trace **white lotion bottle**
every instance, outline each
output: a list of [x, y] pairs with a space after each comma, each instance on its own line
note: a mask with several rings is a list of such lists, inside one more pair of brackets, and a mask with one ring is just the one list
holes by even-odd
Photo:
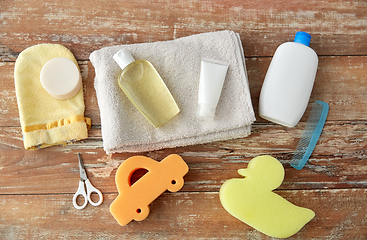
[[259, 106], [259, 116], [265, 119], [278, 124], [289, 127], [293, 127], [297, 125], [306, 110], [312, 90], [318, 65], [318, 57], [314, 50], [309, 47], [311, 35], [305, 32], [297, 32], [295, 36], [294, 42], [287, 42], [280, 45], [277, 49], [270, 64], [260, 93]]

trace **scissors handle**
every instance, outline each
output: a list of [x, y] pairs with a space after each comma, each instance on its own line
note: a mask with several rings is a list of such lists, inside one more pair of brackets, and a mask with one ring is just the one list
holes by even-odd
[[[73, 204], [76, 209], [81, 210], [79, 209], [84, 209], [88, 202], [87, 195], [85, 190], [84, 183], [83, 181], [79, 181], [79, 186], [77, 192], [74, 194], [73, 199]], [[77, 204], [77, 200], [78, 196], [82, 196], [84, 199], [84, 203], [81, 205], [79, 205]]]
[[[98, 206], [102, 203], [103, 199], [103, 196], [101, 192], [90, 183], [89, 179], [88, 178], [85, 182], [87, 190], [87, 196], [89, 203], [93, 205], [94, 206]], [[91, 194], [93, 193], [97, 193], [99, 197], [99, 201], [97, 202], [93, 202], [91, 198]]]

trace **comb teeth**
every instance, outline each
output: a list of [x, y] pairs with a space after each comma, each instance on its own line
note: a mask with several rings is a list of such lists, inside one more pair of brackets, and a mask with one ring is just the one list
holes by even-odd
[[304, 130], [302, 133], [301, 137], [291, 161], [291, 166], [297, 169], [297, 170], [301, 170], [306, 163], [310, 156], [321, 134], [328, 112], [329, 107], [327, 103], [320, 101], [316, 100], [314, 104]]

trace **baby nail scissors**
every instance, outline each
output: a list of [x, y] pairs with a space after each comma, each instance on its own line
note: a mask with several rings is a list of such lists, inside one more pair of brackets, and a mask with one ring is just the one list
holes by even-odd
[[[73, 199], [73, 204], [76, 209], [84, 209], [88, 202], [94, 206], [98, 206], [102, 203], [103, 199], [103, 196], [101, 192], [91, 184], [86, 174], [85, 168], [80, 156], [80, 153], [78, 153], [79, 163], [80, 179], [79, 183], [79, 187], [76, 193], [74, 194]], [[99, 197], [99, 201], [97, 202], [93, 202], [91, 198], [91, 193], [97, 193]], [[77, 204], [77, 197], [80, 196], [84, 197], [84, 204], [80, 206], [80, 205]], [[85, 188], [84, 183], [86, 186], [86, 191]]]

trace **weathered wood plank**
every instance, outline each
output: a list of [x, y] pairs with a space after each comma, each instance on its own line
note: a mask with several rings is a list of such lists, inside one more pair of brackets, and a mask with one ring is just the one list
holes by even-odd
[[[134, 221], [123, 227], [119, 226], [110, 213], [109, 206], [117, 194], [105, 194], [103, 204], [98, 207], [88, 206], [83, 210], [77, 210], [72, 206], [72, 194], [42, 195], [0, 195], [0, 239], [7, 239], [95, 239], [197, 239], [273, 239], [257, 231], [233, 217], [223, 209], [220, 203], [218, 193], [176, 192], [178, 193], [164, 193], [150, 205], [151, 212], [147, 219], [141, 222]], [[275, 192], [296, 205], [312, 209], [316, 214], [315, 218], [308, 223], [304, 228], [290, 239], [364, 239], [367, 235], [367, 221], [366, 217], [367, 211], [365, 204], [367, 200], [367, 189], [352, 190], [343, 189], [342, 190], [280, 191]]]
[[[257, 124], [253, 126], [252, 134], [246, 138], [178, 148], [145, 153], [139, 153], [159, 160], [172, 153], [176, 153], [182, 156], [189, 165], [190, 170], [185, 179], [184, 191], [218, 191], [223, 181], [230, 178], [239, 177], [237, 169], [244, 168], [253, 157], [261, 155], [270, 155], [279, 159], [284, 165], [286, 169], [285, 181], [279, 189], [313, 189], [336, 188], [367, 188], [367, 160], [366, 156], [367, 146], [367, 140], [366, 121], [360, 122], [328, 122], [324, 128], [323, 132], [308, 164], [300, 171], [293, 169], [289, 164], [305, 124], [301, 123], [299, 128], [288, 129], [278, 126], [263, 124]], [[103, 150], [100, 129], [92, 128], [88, 139], [65, 147], [57, 146], [35, 151], [24, 150], [20, 128], [0, 127], [1, 142], [0, 171], [0, 194], [10, 194], [21, 193], [28, 194], [51, 193], [72, 193], [77, 186], [78, 172], [76, 153], [81, 152], [92, 182], [104, 192], [116, 192], [114, 181], [115, 172], [122, 161], [136, 154], [130, 153], [107, 156]], [[54, 181], [48, 181], [51, 177]], [[58, 183], [62, 181], [62, 186]]]
[[145, 0], [133, 1], [96, 1], [91, 4], [81, 1], [69, 1], [66, 8], [63, 0], [58, 0], [45, 2], [38, 0], [26, 1], [1, 1], [0, 33], [1, 41], [0, 45], [2, 61], [13, 61], [20, 51], [37, 43], [59, 43], [71, 49], [79, 59], [88, 59], [89, 53], [104, 46], [120, 44], [170, 40], [198, 33], [228, 29], [241, 33], [247, 56], [271, 56], [278, 45], [286, 41], [292, 41], [296, 31], [303, 30], [313, 34], [312, 46], [319, 55], [367, 55], [367, 19], [365, 14], [367, 10], [367, 3], [363, 0], [352, 0], [344, 1], [332, 0], [297, 2], [285, 0], [265, 0], [260, 2], [251, 0], [244, 1], [240, 0], [224, 1], [220, 0], [204, 1], [193, 0], [187, 1], [150, 1], [148, 5]]
[[[310, 105], [316, 100], [321, 100], [329, 103], [330, 109], [328, 120], [334, 121], [341, 120], [366, 120], [367, 112], [367, 98], [365, 97], [367, 90], [367, 69], [365, 65], [367, 61], [367, 57], [361, 56], [355, 56], [353, 57], [320, 57], [318, 70], [313, 90], [310, 101]], [[14, 84], [14, 63], [0, 63], [0, 70], [1, 74], [0, 79], [1, 83], [0, 88], [0, 126], [19, 126], [19, 116]], [[267, 122], [258, 116], [258, 101], [261, 88], [271, 58], [248, 58], [246, 63], [248, 72], [251, 96], [253, 105], [257, 118], [257, 122]], [[98, 106], [94, 86], [94, 69], [89, 61], [82, 61], [78, 63], [82, 71], [86, 110], [85, 115], [92, 119], [92, 125], [100, 125], [100, 119]], [[301, 121], [306, 121], [308, 116], [309, 110], [308, 110]]]

